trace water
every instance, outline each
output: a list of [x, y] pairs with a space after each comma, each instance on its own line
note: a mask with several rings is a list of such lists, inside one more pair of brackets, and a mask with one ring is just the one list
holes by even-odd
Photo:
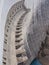
[[40, 60], [36, 59], [33, 61], [32, 62], [30, 65], [43, 65], [38, 61]]

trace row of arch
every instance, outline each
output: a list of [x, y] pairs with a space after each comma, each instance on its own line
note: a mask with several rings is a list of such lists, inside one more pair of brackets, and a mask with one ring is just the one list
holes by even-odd
[[24, 1], [22, 1], [24, 0], [20, 1], [13, 5], [10, 9], [8, 13], [6, 22], [5, 27], [5, 33], [4, 42], [3, 55], [3, 65], [7, 65], [7, 60], [6, 62], [7, 58], [7, 55], [8, 51], [7, 53], [8, 44], [8, 40], [9, 32], [11, 25], [13, 21], [14, 16], [20, 11], [23, 9], [26, 10], [26, 7], [24, 5]]

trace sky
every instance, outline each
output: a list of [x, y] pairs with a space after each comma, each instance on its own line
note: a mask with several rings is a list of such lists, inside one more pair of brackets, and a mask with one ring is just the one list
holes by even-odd
[[[18, 1], [19, 0], [0, 0], [0, 65], [2, 65], [2, 61], [3, 51], [3, 47], [4, 35], [4, 30], [6, 19], [7, 14], [10, 8], [14, 3]], [[33, 11], [33, 5], [35, 8], [36, 9], [37, 4], [38, 6], [39, 0], [25, 0], [25, 6], [26, 4], [27, 8], [31, 8]]]
[[[0, 25], [0, 65], [2, 65], [2, 55], [3, 43], [1, 34], [2, 34], [1, 30], [2, 26]], [[0, 23], [1, 25], [1, 17], [3, 4], [3, 0], [0, 0]]]

